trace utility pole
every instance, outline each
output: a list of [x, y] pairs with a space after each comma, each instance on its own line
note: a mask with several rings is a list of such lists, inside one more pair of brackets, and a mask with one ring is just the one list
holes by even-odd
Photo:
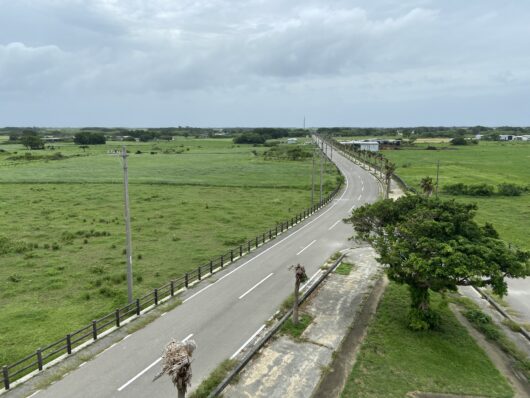
[[314, 205], [314, 189], [315, 171], [315, 148], [313, 148], [312, 159], [312, 170], [311, 189], [311, 207], [315, 206]]
[[323, 156], [324, 155], [320, 154], [320, 202], [322, 205], [323, 195]]
[[304, 115], [303, 122], [303, 128], [305, 131], [306, 125], [306, 119]]
[[126, 231], [126, 248], [127, 278], [128, 296], [128, 300], [129, 304], [133, 302], [133, 295], [132, 288], [133, 284], [132, 271], [132, 244], [131, 239], [130, 216], [129, 205], [128, 182], [128, 177], [127, 154], [126, 147], [122, 145], [122, 151], [121, 155], [123, 160], [124, 180], [124, 212]]
[[438, 192], [439, 176], [439, 170], [440, 162], [438, 159], [437, 163], [437, 167], [436, 182], [436, 187], [435, 194], [436, 200], [438, 197]]

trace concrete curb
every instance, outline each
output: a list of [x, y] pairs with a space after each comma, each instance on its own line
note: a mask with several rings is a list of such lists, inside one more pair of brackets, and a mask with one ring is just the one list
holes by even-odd
[[[475, 291], [476, 291], [485, 299], [504, 317], [512, 322], [519, 324], [490, 296], [479, 288], [474, 286], [472, 286]], [[525, 337], [529, 342], [530, 340], [530, 334], [522, 327], [520, 327], [519, 333]]]

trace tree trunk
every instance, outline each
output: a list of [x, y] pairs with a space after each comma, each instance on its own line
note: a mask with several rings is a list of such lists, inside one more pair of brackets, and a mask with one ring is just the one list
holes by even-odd
[[293, 315], [292, 320], [294, 325], [298, 325], [299, 319], [298, 308], [299, 294], [299, 290], [300, 282], [297, 281], [295, 284], [294, 300], [293, 307]]
[[428, 287], [420, 286], [410, 286], [411, 302], [412, 300], [411, 306], [416, 309], [422, 312], [425, 312], [429, 310], [430, 306], [429, 291]]
[[178, 398], [185, 398], [185, 390], [183, 390], [177, 389], [178, 393]]
[[417, 331], [422, 330], [428, 330], [439, 326], [440, 318], [438, 314], [430, 308], [429, 289], [427, 286], [419, 285], [409, 285], [411, 300], [411, 309], [409, 313], [409, 327], [412, 329]]

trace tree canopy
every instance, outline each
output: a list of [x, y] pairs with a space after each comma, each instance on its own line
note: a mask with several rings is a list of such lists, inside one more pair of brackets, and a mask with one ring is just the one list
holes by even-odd
[[20, 137], [20, 143], [26, 147], [28, 149], [36, 150], [37, 149], [44, 149], [44, 143], [40, 137], [37, 133], [37, 132], [30, 130], [25, 130]]
[[102, 133], [95, 133], [83, 131], [76, 134], [75, 134], [74, 138], [74, 142], [79, 145], [91, 145], [104, 144], [106, 143], [106, 139], [104, 134]]
[[412, 301], [409, 324], [414, 329], [429, 329], [437, 324], [437, 314], [429, 307], [429, 290], [436, 291], [455, 290], [460, 285], [491, 286], [494, 292], [502, 296], [507, 292], [506, 277], [515, 278], [524, 277], [530, 275], [530, 253], [513, 248], [501, 240], [491, 223], [481, 226], [474, 220], [476, 205], [428, 198], [416, 195], [408, 195], [395, 200], [384, 200], [356, 209], [349, 220], [360, 237], [370, 242], [379, 255], [381, 263], [386, 265], [389, 278], [396, 282], [409, 285]]

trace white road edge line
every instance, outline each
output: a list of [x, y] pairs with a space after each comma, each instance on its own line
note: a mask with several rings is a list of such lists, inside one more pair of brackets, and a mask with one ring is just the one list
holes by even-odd
[[308, 248], [318, 240], [314, 240], [310, 243], [296, 254], [297, 256], [307, 249]]
[[[153, 367], [161, 361], [162, 357], [160, 357], [139, 373], [127, 382], [117, 389], [119, 392], [126, 388], [129, 385], [144, 374]], [[193, 336], [193, 334], [189, 334], [186, 338], [182, 340], [184, 342]]]
[[30, 398], [36, 396], [39, 392], [40, 394], [41, 390], [38, 390], [34, 392], [34, 393], [27, 397], [28, 398]]
[[334, 202], [328, 209], [323, 212], [318, 216], [294, 232], [265, 250], [255, 256], [235, 269], [226, 274], [215, 282], [205, 287], [183, 301], [184, 303], [193, 298], [204, 291], [220, 281], [225, 278], [229, 276], [233, 273], [241, 269], [248, 264], [259, 257], [280, 244], [284, 242], [293, 236], [309, 226], [325, 215], [325, 214], [333, 209], [337, 205], [339, 201], [343, 199], [347, 192], [349, 187], [349, 181], [346, 177], [346, 187], [340, 198], [338, 200], [334, 200]]
[[264, 278], [252, 287], [239, 297], [238, 298], [238, 299], [242, 299], [244, 297], [256, 288], [261, 284], [264, 282], [274, 274], [272, 273], [269, 274], [269, 275]]
[[252, 340], [267, 326], [264, 324], [245, 342], [230, 358], [230, 359], [234, 359]]
[[332, 226], [327, 229], [330, 230], [336, 226], [341, 220], [339, 220], [335, 222]]
[[311, 282], [314, 279], [323, 272], [322, 271], [320, 268], [304, 285], [303, 284], [300, 290], [304, 290]]

